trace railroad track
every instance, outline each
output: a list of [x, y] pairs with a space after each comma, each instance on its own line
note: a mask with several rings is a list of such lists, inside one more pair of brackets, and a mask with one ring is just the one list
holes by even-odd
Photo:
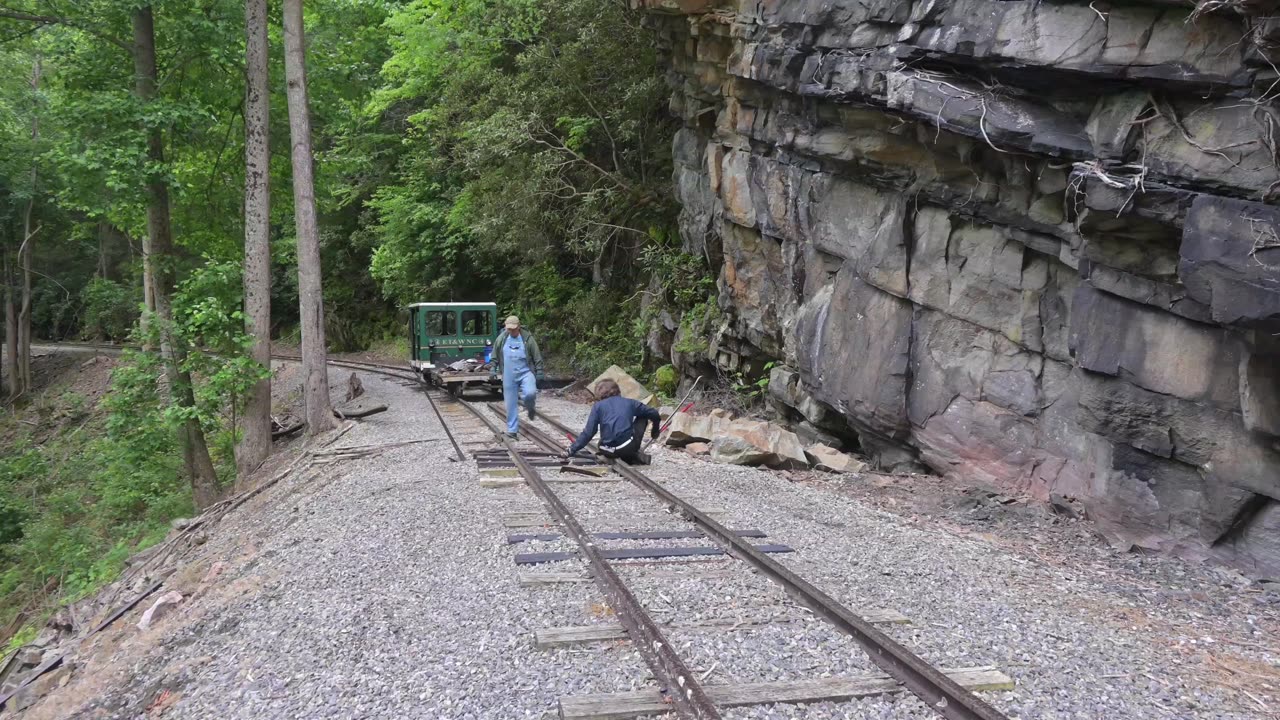
[[[625, 462], [603, 458], [594, 444], [588, 447], [598, 460], [666, 508], [674, 510], [695, 530], [690, 533], [590, 533], [544, 475], [550, 464], [546, 459], [567, 449], [566, 445], [529, 422], [521, 422], [521, 443], [507, 438], [499, 421], [505, 412], [496, 404], [481, 405], [426, 387], [429, 402], [455, 408], [453, 416], [481, 422], [493, 441], [501, 444], [517, 474], [543, 502], [552, 520], [550, 526], [572, 539], [589, 568], [591, 578], [608, 600], [626, 634], [645, 660], [660, 686], [657, 701], [633, 693], [561, 699], [560, 717], [577, 719], [634, 717], [668, 709], [685, 718], [720, 718], [720, 706], [845, 699], [879, 692], [858, 692], [859, 681], [847, 682], [843, 688], [824, 683], [775, 684], [773, 696], [725, 686], [705, 688], [665, 636], [663, 626], [654, 620], [614, 567], [609, 551], [600, 549], [600, 539], [659, 539], [663, 537], [697, 537], [711, 540], [720, 552], [737, 559], [781, 586], [790, 595], [857, 642], [894, 685], [900, 684], [947, 720], [1008, 720], [974, 693], [974, 689], [1007, 689], [1013, 682], [994, 669], [969, 669], [946, 672], [931, 665], [866, 620], [770, 556], [770, 552], [791, 550], [783, 546], [754, 544], [747, 539], [763, 535], [757, 531], [732, 530], [708, 513]], [[540, 412], [539, 418], [569, 438], [574, 431], [556, 418]], [[524, 536], [547, 540], [556, 534]]]
[[[635, 717], [670, 711], [684, 718], [719, 718], [721, 706], [842, 700], [907, 689], [947, 720], [1008, 720], [973, 691], [1010, 688], [1013, 681], [991, 668], [944, 670], [936, 668], [876, 628], [873, 624], [770, 556], [769, 551], [790, 551], [783, 546], [754, 544], [748, 540], [763, 533], [728, 529], [712, 513], [700, 508], [627, 463], [602, 457], [594, 443], [588, 447], [597, 458], [571, 466], [595, 477], [602, 467], [613, 471], [689, 524], [689, 530], [643, 533], [590, 533], [543, 472], [561, 464], [552, 458], [567, 446], [531, 423], [521, 422], [520, 441], [509, 439], [494, 418], [503, 414], [497, 405], [482, 405], [428, 386], [411, 367], [331, 359], [329, 364], [374, 373], [415, 384], [423, 391], [454, 447], [459, 462], [470, 454], [484, 474], [512, 475], [495, 481], [497, 487], [526, 483], [543, 503], [551, 521], [516, 525], [554, 531], [525, 535], [524, 539], [546, 539], [563, 533], [577, 545], [577, 554], [587, 562], [590, 578], [607, 598], [622, 627], [621, 636], [609, 629], [595, 634], [604, 637], [627, 637], [640, 653], [660, 686], [657, 692], [561, 698], [560, 717], [580, 720]], [[710, 551], [684, 554], [725, 554], [774, 582], [818, 616], [855, 640], [886, 676], [789, 683], [768, 683], [769, 688], [745, 686], [703, 686], [615, 566], [615, 559], [653, 556], [620, 554], [601, 548], [601, 539], [705, 538], [716, 545]], [[573, 429], [542, 412], [538, 417], [563, 435], [573, 436]], [[548, 562], [574, 556], [570, 553], [552, 553], [529, 562]], [[121, 347], [73, 344], [80, 347], [117, 350]], [[297, 361], [297, 356], [279, 354], [274, 359]]]

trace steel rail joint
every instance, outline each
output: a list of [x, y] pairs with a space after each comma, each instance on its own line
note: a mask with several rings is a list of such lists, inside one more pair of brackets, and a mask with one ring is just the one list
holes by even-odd
[[[720, 543], [768, 575], [817, 613], [858, 642], [873, 662], [947, 720], [1009, 720], [1006, 716], [876, 628], [836, 600], [763, 553], [707, 515], [624, 461], [602, 456], [593, 442], [588, 447], [627, 479], [680, 511], [704, 529], [712, 539]], [[570, 429], [551, 417], [542, 414], [543, 419], [561, 431], [571, 433]]]

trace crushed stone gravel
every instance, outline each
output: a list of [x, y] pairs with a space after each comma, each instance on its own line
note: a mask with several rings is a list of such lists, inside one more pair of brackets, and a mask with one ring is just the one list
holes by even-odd
[[[535, 630], [617, 621], [592, 583], [519, 584], [521, 573], [587, 572], [581, 559], [517, 568], [516, 553], [576, 550], [568, 538], [508, 545], [506, 535], [538, 531], [504, 526], [503, 514], [546, 512], [527, 486], [481, 489], [473, 462], [450, 462], [451, 444], [433, 441], [325, 466], [289, 479], [228, 518], [211, 535], [201, 562], [224, 561], [229, 567], [215, 583], [145, 634], [130, 631], [96, 671], [114, 679], [91, 692], [84, 681], [96, 668], [88, 657], [71, 688], [83, 693], [75, 716], [137, 719], [163, 700], [166, 718], [543, 718], [554, 712], [560, 696], [651, 688], [651, 675], [630, 642], [605, 642], [543, 650], [533, 644]], [[701, 507], [722, 507], [726, 526], [767, 532], [758, 542], [789, 544], [797, 552], [772, 556], [853, 608], [895, 610], [912, 622], [878, 627], [939, 666], [995, 665], [1018, 681], [1015, 690], [983, 696], [1012, 718], [1051, 720], [1110, 718], [1238, 720], [1268, 717], [1257, 704], [1280, 704], [1275, 636], [1278, 606], [1213, 571], [1171, 559], [1099, 554], [1095, 548], [1063, 549], [1089, 562], [1063, 562], [938, 524], [895, 515], [846, 496], [835, 482], [792, 482], [779, 473], [718, 465], [658, 447], [648, 474]], [[875, 667], [859, 648], [740, 561], [724, 558], [615, 564], [637, 597], [652, 611], [694, 672], [715, 683], [817, 678], [873, 672]], [[552, 485], [591, 531], [690, 529], [638, 488], [621, 483]], [[339, 447], [445, 436], [423, 395], [409, 383], [361, 372], [367, 399], [393, 408], [358, 424], [338, 442]], [[848, 702], [729, 709], [726, 719], [906, 719], [936, 717], [916, 698], [897, 694]], [[538, 406], [574, 427], [584, 421], [588, 407], [547, 397]], [[705, 540], [599, 541], [606, 548], [707, 545]], [[772, 622], [729, 629], [688, 626], [716, 620]], [[333, 370], [331, 383], [340, 388], [350, 370]]]

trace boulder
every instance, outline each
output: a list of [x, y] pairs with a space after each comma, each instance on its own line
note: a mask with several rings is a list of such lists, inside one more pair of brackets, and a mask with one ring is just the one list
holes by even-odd
[[759, 465], [763, 464], [772, 457], [772, 453], [758, 447], [752, 442], [742, 437], [734, 435], [726, 435], [717, 438], [711, 445], [711, 458], [717, 462], [735, 465]]
[[696, 456], [705, 456], [710, 454], [712, 449], [711, 445], [709, 443], [701, 442], [694, 442], [684, 447], [685, 451]]
[[680, 447], [696, 442], [709, 443], [722, 433], [729, 423], [726, 419], [710, 415], [705, 416], [688, 413], [681, 413], [673, 416], [666, 441], [667, 446]]
[[15, 659], [19, 667], [34, 667], [39, 665], [44, 659], [45, 651], [42, 646], [37, 646], [29, 645], [20, 649], [16, 655]]
[[56, 689], [64, 686], [69, 682], [74, 669], [74, 663], [65, 663], [56, 669], [42, 675], [29, 683], [14, 694], [8, 704], [8, 708], [18, 712], [25, 711], [41, 699]]
[[815, 444], [806, 449], [806, 454], [809, 460], [816, 469], [827, 472], [840, 473], [857, 473], [865, 470], [866, 465], [853, 457], [823, 444]]
[[807, 421], [804, 421], [793, 427], [799, 439], [806, 445], [822, 444], [839, 450], [844, 444], [840, 438], [832, 434], [827, 432]]
[[[808, 460], [799, 438], [792, 432], [777, 425], [762, 421], [744, 419], [727, 421], [722, 418], [713, 418], [721, 422], [712, 439], [712, 455], [715, 460], [732, 455], [732, 459], [724, 459], [720, 461], [744, 465], [766, 465], [770, 467], [787, 469], [808, 467]], [[742, 442], [754, 448], [754, 452], [745, 451]], [[743, 441], [725, 444], [731, 438]], [[722, 444], [726, 449], [717, 451]]]
[[56, 643], [60, 634], [58, 630], [52, 627], [45, 626], [30, 644], [30, 645], [36, 648], [48, 648]]
[[618, 383], [622, 396], [640, 401], [651, 406], [656, 400], [656, 396], [649, 392], [642, 384], [620, 367], [615, 365], [609, 367], [605, 372], [595, 378], [588, 389], [594, 394], [595, 385], [605, 379], [611, 379]]
[[775, 458], [768, 463], [771, 467], [786, 469], [808, 468], [808, 458], [799, 437], [793, 432], [777, 425], [770, 425], [768, 435], [769, 447]]
[[170, 591], [156, 600], [144, 614], [138, 624], [139, 630], [146, 630], [156, 621], [168, 613], [168, 611], [184, 600], [183, 595], [175, 591]]

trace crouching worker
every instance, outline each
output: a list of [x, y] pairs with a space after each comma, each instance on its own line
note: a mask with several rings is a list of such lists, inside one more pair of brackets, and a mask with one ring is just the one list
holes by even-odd
[[599, 400], [593, 407], [583, 431], [562, 458], [568, 459], [584, 448], [600, 431], [599, 449], [606, 457], [620, 459], [632, 464], [648, 465], [651, 458], [641, 450], [646, 425], [652, 423], [652, 436], [655, 440], [660, 434], [661, 418], [657, 410], [636, 400], [622, 397], [618, 384], [613, 379], [603, 379], [595, 387], [595, 395]]

